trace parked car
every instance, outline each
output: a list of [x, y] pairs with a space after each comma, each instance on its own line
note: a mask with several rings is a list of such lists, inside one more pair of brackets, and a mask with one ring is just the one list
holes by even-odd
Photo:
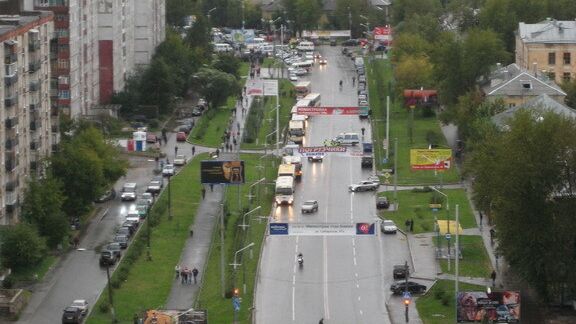
[[127, 235], [117, 234], [114, 238], [114, 242], [119, 243], [119, 244], [122, 249], [126, 249], [127, 248], [129, 239]]
[[136, 222], [130, 221], [126, 220], [128, 221], [123, 222], [121, 228], [128, 228], [131, 236], [136, 232], [137, 228]]
[[188, 124], [185, 124], [179, 127], [179, 132], [184, 132], [185, 134], [189, 134], [192, 129], [192, 125], [190, 123], [186, 123]]
[[298, 76], [294, 73], [290, 73], [289, 78], [290, 81], [298, 81]]
[[187, 159], [185, 155], [177, 155], [174, 160], [174, 162], [173, 162], [175, 166], [182, 166], [186, 164], [187, 163]]
[[304, 213], [310, 213], [317, 212], [318, 210], [318, 201], [316, 200], [309, 200], [304, 202], [301, 208], [301, 212]]
[[149, 143], [156, 143], [157, 141], [157, 135], [152, 133], [148, 133], [146, 136], [146, 142]]
[[197, 117], [202, 115], [203, 114], [203, 110], [198, 107], [194, 107], [196, 108], [193, 108], [192, 112], [192, 116]]
[[102, 250], [100, 254], [100, 257], [99, 262], [100, 266], [105, 266], [114, 265], [119, 260], [119, 256], [112, 251], [108, 250]]
[[132, 233], [129, 227], [120, 227], [116, 232], [117, 235], [124, 235], [128, 237], [128, 238], [131, 237]]
[[162, 177], [154, 177], [150, 182], [147, 187], [147, 190], [145, 191], [152, 193], [158, 193], [162, 190], [163, 186], [163, 181]]
[[176, 140], [179, 142], [185, 142], [187, 138], [187, 136], [185, 132], [181, 131], [177, 132], [176, 136]]
[[407, 282], [403, 281], [399, 281], [391, 285], [390, 290], [396, 295], [400, 295], [404, 293], [406, 287], [409, 292], [414, 294], [418, 294], [423, 293], [426, 291], [427, 287], [418, 283], [410, 281]]
[[71, 307], [76, 307], [80, 309], [83, 316], [87, 315], [89, 307], [88, 303], [86, 300], [82, 299], [77, 299], [79, 300], [74, 300], [70, 306]]
[[[145, 200], [148, 204], [149, 207], [153, 202], [153, 195], [150, 193], [142, 193], [140, 196], [141, 199]], [[138, 207], [138, 202], [137, 205]]]
[[95, 200], [95, 202], [100, 203], [106, 202], [107, 201], [112, 200], [116, 197], [116, 193], [115, 189], [111, 188], [113, 189], [108, 190], [103, 194]]
[[361, 159], [361, 168], [372, 168], [373, 166], [373, 157], [371, 156], [363, 156]]
[[136, 200], [137, 183], [125, 183], [123, 186], [121, 196], [121, 200], [124, 201], [132, 201]]
[[115, 242], [111, 242], [106, 245], [105, 250], [112, 252], [117, 258], [121, 258], [122, 251], [121, 251], [122, 249], [119, 243]]
[[63, 311], [62, 320], [62, 324], [80, 324], [82, 321], [82, 312], [80, 308], [74, 307], [68, 306], [70, 307], [66, 307]]
[[163, 167], [162, 174], [164, 176], [173, 176], [175, 173], [175, 169], [173, 164], [167, 164]]
[[330, 46], [336, 46], [337, 44], [337, 42], [335, 38], [331, 38], [330, 41]]
[[360, 42], [356, 39], [349, 39], [344, 41], [340, 44], [343, 46], [357, 46], [359, 43]]
[[409, 267], [408, 267], [405, 265], [394, 265], [393, 268], [393, 278], [396, 279], [405, 279], [408, 274], [409, 276]]
[[388, 198], [385, 196], [381, 196], [377, 198], [376, 205], [377, 209], [388, 209], [390, 205], [389, 202]]
[[387, 233], [396, 234], [397, 232], [397, 227], [395, 223], [391, 220], [383, 220], [381, 224], [381, 229], [382, 233], [389, 234]]
[[378, 186], [372, 182], [368, 181], [362, 181], [357, 184], [351, 184], [349, 187], [349, 191], [354, 192], [370, 191], [374, 191], [377, 190]]

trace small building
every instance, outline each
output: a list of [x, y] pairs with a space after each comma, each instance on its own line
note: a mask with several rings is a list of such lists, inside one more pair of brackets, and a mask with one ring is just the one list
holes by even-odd
[[498, 64], [496, 68], [487, 79], [480, 82], [480, 87], [487, 100], [494, 101], [501, 98], [508, 107], [514, 107], [524, 104], [532, 99], [544, 94], [560, 103], [564, 103], [566, 93], [555, 83], [544, 74], [538, 71], [529, 71], [521, 68], [514, 63], [507, 66], [502, 67]]

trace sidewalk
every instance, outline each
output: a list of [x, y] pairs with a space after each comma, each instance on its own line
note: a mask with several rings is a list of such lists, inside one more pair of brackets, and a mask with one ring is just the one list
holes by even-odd
[[[199, 271], [197, 279], [199, 284], [182, 284], [180, 280], [175, 279], [165, 306], [168, 309], [188, 309], [193, 306], [201, 288], [203, 275], [205, 271], [210, 249], [214, 227], [217, 223], [220, 215], [220, 204], [223, 198], [223, 186], [215, 185], [212, 192], [206, 185], [206, 197], [200, 202], [194, 222], [191, 228], [193, 234], [188, 238], [182, 251], [179, 264], [181, 268], [187, 267], [192, 270], [195, 266]], [[244, 129], [244, 125], [249, 112], [249, 108], [253, 100], [253, 96], [247, 96], [244, 102], [237, 104], [236, 111], [233, 115], [227, 130], [232, 134], [228, 143], [233, 146], [233, 150], [225, 149], [226, 143], [219, 147], [220, 153], [219, 159], [233, 159], [239, 153], [238, 150]], [[196, 146], [196, 152], [210, 151], [214, 151], [214, 148], [205, 148], [200, 146]], [[233, 145], [233, 138], [236, 138], [237, 145]], [[242, 105], [245, 109], [243, 114]]]

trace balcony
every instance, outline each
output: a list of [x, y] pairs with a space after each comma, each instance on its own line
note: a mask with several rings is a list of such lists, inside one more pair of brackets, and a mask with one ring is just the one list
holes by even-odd
[[17, 117], [10, 117], [5, 119], [5, 127], [8, 129], [10, 129], [17, 125], [18, 125], [18, 121]]
[[38, 141], [33, 141], [31, 142], [30, 143], [30, 149], [33, 150], [37, 150], [40, 146]]
[[28, 48], [29, 52], [34, 52], [40, 49], [41, 45], [40, 41], [38, 40], [31, 40], [28, 45]]
[[8, 51], [7, 51], [5, 55], [5, 64], [12, 64], [17, 62], [17, 59], [18, 57], [16, 52]]
[[36, 80], [37, 81], [31, 81], [29, 84], [29, 90], [35, 92], [40, 90], [40, 85], [41, 87], [40, 81]]
[[6, 183], [5, 186], [6, 191], [11, 192], [15, 191], [18, 186], [19, 186], [19, 182], [17, 178], [16, 180], [13, 180]]
[[11, 193], [6, 195], [6, 204], [5, 202], [6, 207], [6, 211], [9, 213], [13, 213], [17, 208], [19, 203], [18, 202], [18, 197], [16, 193], [14, 192]]
[[39, 130], [37, 129], [41, 127], [41, 123], [40, 120], [38, 120], [30, 122], [30, 131], [34, 131]]
[[12, 151], [19, 143], [17, 136], [16, 138], [10, 138], [5, 141], [5, 147], [7, 151]]
[[9, 172], [13, 171], [16, 167], [16, 160], [13, 158], [7, 158], [5, 161], [5, 169], [8, 173]]
[[56, 125], [52, 125], [51, 128], [51, 132], [54, 133], [59, 133], [59, 127]]
[[16, 105], [17, 105], [18, 101], [17, 97], [13, 96], [12, 97], [6, 98], [4, 100], [5, 107], [8, 108], [12, 107]]
[[30, 61], [28, 68], [29, 66], [29, 73], [34, 73], [39, 70], [40, 70], [41, 66], [41, 62], [40, 60], [36, 60], [31, 62]]

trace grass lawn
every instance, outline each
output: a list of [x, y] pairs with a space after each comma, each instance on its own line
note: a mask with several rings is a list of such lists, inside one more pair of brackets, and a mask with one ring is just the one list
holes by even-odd
[[[373, 138], [377, 148], [375, 153], [379, 169], [392, 166], [394, 158], [393, 152], [394, 146], [394, 138], [398, 138], [398, 165], [397, 170], [399, 184], [436, 184], [441, 182], [448, 183], [458, 182], [460, 178], [458, 172], [454, 167], [445, 172], [441, 178], [440, 174], [433, 171], [410, 171], [410, 148], [428, 148], [428, 134], [435, 134], [439, 147], [447, 148], [447, 143], [441, 131], [439, 123], [435, 117], [424, 117], [421, 110], [414, 111], [414, 122], [410, 122], [412, 115], [403, 105], [402, 100], [395, 100], [395, 91], [392, 76], [392, 66], [388, 60], [372, 60], [368, 69], [369, 90], [372, 95], [370, 103], [372, 114]], [[391, 150], [388, 163], [384, 164], [385, 152], [381, 144], [385, 138], [386, 126], [386, 95], [390, 95], [390, 137], [389, 146]], [[412, 124], [412, 142], [409, 135], [410, 124]]]
[[[456, 321], [454, 281], [444, 280], [438, 280], [429, 290], [425, 295], [416, 300], [416, 307], [420, 317], [424, 324], [436, 324], [455, 323]], [[485, 291], [486, 287], [459, 282], [459, 291]]]
[[[259, 221], [258, 216], [266, 216], [270, 214], [273, 192], [271, 188], [266, 192], [265, 188], [260, 189], [260, 206], [256, 198], [251, 205], [247, 199], [249, 186], [244, 184], [240, 189], [241, 208], [242, 212], [238, 213], [238, 187], [229, 186], [226, 195], [226, 209], [229, 214], [226, 220], [225, 248], [226, 258], [226, 278], [225, 291], [230, 292], [235, 287], [239, 288], [242, 299], [242, 305], [238, 317], [238, 323], [250, 323], [250, 309], [253, 304], [253, 291], [261, 245], [266, 228], [266, 220]], [[221, 272], [220, 265], [220, 257], [221, 249], [219, 245], [219, 237], [216, 230], [208, 262], [203, 279], [202, 289], [197, 301], [197, 308], [207, 309], [211, 323], [231, 323], [233, 319], [233, 313], [230, 299], [222, 297], [220, 276]], [[253, 183], [263, 176], [263, 169], [255, 167], [261, 162], [260, 155], [250, 155], [244, 154], [240, 158], [245, 161], [246, 171], [245, 170], [246, 184]], [[244, 265], [237, 268], [235, 285], [232, 267], [227, 264], [233, 263], [235, 252], [246, 246], [254, 241], [253, 254], [253, 259], [249, 258], [248, 250], [244, 253], [241, 261], [240, 253], [238, 261]], [[277, 163], [270, 157], [267, 167], [268, 179], [274, 179]], [[262, 207], [258, 211], [250, 213], [246, 218], [246, 224], [251, 220], [249, 229], [245, 231], [237, 226], [242, 223], [244, 214], [254, 209], [258, 206]], [[247, 291], [243, 291], [244, 278], [246, 285]], [[251, 194], [256, 195], [257, 186]]]
[[194, 144], [204, 146], [218, 148], [222, 142], [222, 137], [227, 126], [236, 103], [236, 97], [232, 96], [227, 99], [226, 105], [216, 108], [210, 108], [210, 110], [206, 111], [198, 121], [187, 139]]
[[241, 77], [247, 77], [249, 73], [249, 69], [250, 65], [248, 62], [241, 62], [240, 66], [238, 70], [240, 78]]
[[[251, 110], [251, 114], [254, 114], [259, 107], [255, 106], [264, 104], [264, 110], [263, 119], [253, 121], [261, 123], [258, 126], [248, 125], [248, 120], [245, 127], [258, 127], [258, 135], [256, 140], [252, 143], [241, 142], [241, 149], [264, 149], [265, 146], [266, 136], [270, 134], [275, 130], [276, 120], [276, 112], [275, 108], [276, 104], [276, 97], [267, 97], [263, 102], [261, 97], [256, 97], [259, 101], [254, 101]], [[291, 117], [291, 107], [295, 104], [294, 87], [290, 81], [282, 79], [280, 82], [281, 95], [280, 100], [279, 123], [281, 132], [286, 128]], [[269, 147], [274, 146], [276, 136], [275, 134], [268, 137], [268, 141]]]
[[[184, 243], [189, 236], [188, 228], [194, 220], [198, 203], [201, 199], [201, 187], [199, 179], [199, 169], [200, 161], [207, 158], [207, 154], [199, 154], [180, 173], [171, 179], [173, 220], [167, 220], [167, 191], [163, 191], [150, 213], [160, 212], [161, 216], [161, 222], [151, 230], [151, 251], [152, 261], [147, 261], [146, 251], [135, 258], [125, 281], [121, 282], [121, 287], [114, 290], [114, 304], [117, 317], [120, 323], [131, 323], [134, 313], [139, 313], [147, 309], [160, 307], [165, 304], [173, 282], [174, 266], [179, 260]], [[104, 290], [93, 311], [87, 323], [110, 323], [111, 317], [109, 312], [100, 311], [100, 305], [107, 302], [108, 297], [107, 290]], [[126, 251], [121, 264], [127, 263], [130, 250]], [[139, 231], [139, 236], [145, 237], [145, 227]], [[113, 280], [121, 272], [120, 266], [113, 276]], [[128, 249], [136, 248], [135, 244], [141, 242], [132, 242]]]
[[[405, 190], [407, 191], [398, 191], [398, 199], [399, 207], [397, 211], [388, 211], [384, 210], [379, 212], [382, 217], [394, 220], [399, 228], [404, 228], [405, 221], [408, 219], [414, 219], [414, 233], [430, 232], [434, 231], [434, 213], [438, 219], [447, 219], [447, 213], [445, 207], [436, 212], [429, 208], [430, 199], [434, 192], [416, 192]], [[460, 225], [463, 229], [476, 227], [476, 223], [465, 191], [461, 189], [446, 189], [442, 191], [449, 197], [450, 210], [448, 215], [451, 220], [455, 220], [455, 206], [459, 204], [459, 211]], [[387, 192], [386, 194], [382, 193], [379, 195], [386, 195], [393, 202], [394, 192]]]
[[[492, 271], [491, 264], [484, 245], [481, 236], [469, 235], [461, 235], [459, 238], [459, 243], [461, 247], [462, 255], [459, 266], [459, 275], [464, 277], [489, 278]], [[443, 273], [455, 274], [454, 263], [452, 260], [452, 262], [450, 271], [448, 271], [448, 264], [447, 260], [442, 260], [440, 264]], [[455, 244], [455, 238], [451, 240], [451, 244]], [[442, 244], [446, 245], [446, 240], [442, 240]], [[438, 241], [434, 240], [434, 244], [436, 245]]]

